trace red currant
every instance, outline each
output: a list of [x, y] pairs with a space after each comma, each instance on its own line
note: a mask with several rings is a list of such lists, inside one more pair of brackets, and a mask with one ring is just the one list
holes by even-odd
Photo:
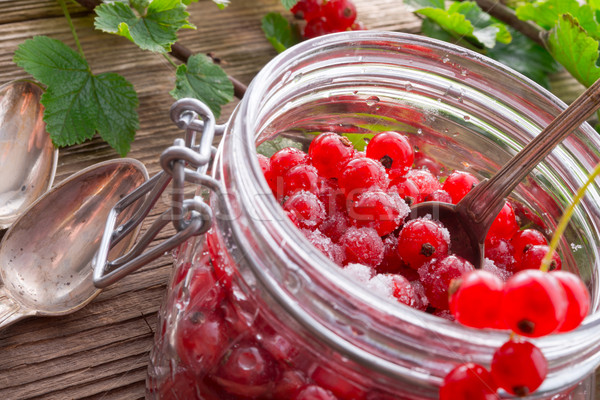
[[309, 146], [308, 155], [310, 156], [312, 163], [323, 177], [330, 178], [338, 178], [340, 173], [343, 169], [344, 165], [353, 158], [355, 151], [353, 146], [349, 139], [332, 132], [327, 132], [321, 134], [314, 139]]
[[484, 270], [476, 270], [467, 273], [452, 282], [450, 286], [450, 308], [457, 322], [467, 326], [481, 329], [486, 328], [494, 328], [498, 326], [499, 314], [498, 305], [502, 299], [504, 283], [500, 278], [493, 274]]
[[565, 332], [570, 331], [578, 327], [587, 315], [590, 308], [590, 295], [587, 287], [583, 281], [576, 275], [566, 271], [554, 271], [549, 273], [557, 279], [566, 293], [568, 305], [566, 315], [563, 322], [558, 328], [558, 332]]
[[324, 234], [336, 242], [339, 241], [340, 237], [345, 233], [350, 225], [350, 222], [348, 217], [345, 213], [341, 212], [336, 212], [325, 219], [319, 227], [319, 230]]
[[357, 228], [351, 227], [341, 236], [339, 243], [345, 251], [346, 263], [356, 263], [363, 264], [374, 267], [380, 264], [383, 258], [383, 252], [384, 248], [383, 241], [374, 229], [365, 227], [363, 228]]
[[303, 37], [307, 39], [315, 38], [321, 36], [331, 33], [339, 32], [339, 30], [334, 29], [332, 23], [326, 18], [322, 16], [317, 16], [317, 17], [310, 19], [307, 23], [304, 28]]
[[306, 378], [303, 373], [297, 370], [288, 370], [283, 373], [281, 379], [277, 383], [274, 389], [273, 396], [276, 399], [293, 399], [296, 394], [306, 385]]
[[363, 192], [368, 189], [373, 188], [387, 189], [389, 183], [387, 175], [383, 166], [379, 162], [370, 158], [362, 157], [352, 159], [347, 163], [343, 172], [339, 180], [339, 185], [346, 195], [351, 198]]
[[299, 392], [292, 400], [337, 400], [337, 397], [333, 395], [330, 391], [326, 390], [321, 387], [314, 385], [308, 385]]
[[405, 177], [400, 177], [392, 180], [390, 184], [390, 190], [397, 192], [402, 199], [410, 206], [414, 204], [419, 203], [421, 200], [419, 189], [415, 182]]
[[481, 365], [470, 363], [466, 363], [456, 367], [446, 375], [442, 384], [439, 397], [440, 400], [496, 400], [499, 398], [496, 394], [497, 386], [492, 377], [491, 373]]
[[284, 190], [283, 192], [285, 196], [289, 196], [298, 191], [305, 190], [317, 194], [320, 180], [317, 170], [314, 166], [305, 164], [299, 164], [289, 169], [284, 177]]
[[517, 232], [511, 239], [511, 243], [513, 247], [513, 255], [515, 260], [517, 264], [520, 264], [523, 253], [527, 250], [532, 246], [537, 245], [546, 245], [547, 241], [544, 235], [540, 231], [533, 229], [524, 229]]
[[290, 10], [294, 15], [307, 21], [311, 20], [321, 14], [322, 10], [323, 0], [299, 0]]
[[280, 150], [271, 156], [270, 161], [270, 169], [273, 178], [283, 178], [288, 170], [297, 165], [302, 164], [306, 164], [308, 160], [308, 156], [302, 151], [293, 147], [289, 147]]
[[418, 187], [421, 199], [423, 199], [429, 195], [433, 192], [441, 188], [438, 180], [432, 173], [427, 170], [421, 169], [411, 169], [406, 175], [407, 178], [413, 181], [416, 185]]
[[477, 178], [476, 178], [471, 174], [467, 172], [461, 171], [455, 171], [449, 175], [442, 186], [442, 189], [448, 193], [452, 199], [452, 204], [457, 204], [478, 182]]
[[542, 383], [547, 375], [548, 367], [547, 361], [543, 354], [536, 346], [529, 342], [523, 341], [511, 341], [506, 343], [497, 350], [494, 354], [491, 365], [491, 374], [495, 382], [502, 388], [511, 394], [522, 397], [533, 393]]
[[414, 269], [418, 269], [420, 266], [434, 258], [441, 258], [448, 254], [450, 240], [448, 231], [437, 221], [425, 218], [418, 218], [407, 222], [401, 229], [398, 239], [398, 251], [401, 259], [405, 264]]
[[509, 278], [504, 287], [504, 292], [500, 306], [501, 317], [509, 329], [522, 336], [535, 337], [544, 336], [556, 331], [565, 318], [567, 310], [567, 296], [559, 282], [553, 275], [534, 269], [520, 271]]
[[414, 159], [414, 151], [407, 138], [403, 135], [397, 132], [391, 131], [377, 133], [369, 142], [366, 148], [366, 156], [375, 160], [379, 160], [384, 167], [388, 170], [388, 174], [395, 176], [403, 176], [409, 170], [413, 163]]
[[510, 203], [506, 202], [502, 209], [492, 224], [486, 237], [486, 244], [495, 238], [498, 239], [510, 239], [517, 233], [519, 229], [513, 208]]
[[257, 398], [273, 391], [274, 383], [278, 380], [280, 373], [280, 369], [276, 367], [276, 363], [272, 356], [257, 343], [250, 341], [243, 341], [237, 343], [229, 349], [219, 362], [219, 367], [216, 372], [212, 377], [227, 392], [246, 397]]
[[[542, 261], [546, 254], [550, 251], [550, 247], [547, 245], [535, 245], [527, 248], [522, 255], [521, 262], [517, 266], [518, 270], [535, 269], [539, 269]], [[553, 252], [551, 260], [549, 266], [548, 271], [560, 270], [562, 267], [562, 263], [559, 255], [557, 252]]]
[[408, 206], [396, 195], [389, 195], [379, 189], [365, 191], [357, 197], [356, 201], [352, 202], [348, 212], [349, 217], [353, 219], [356, 225], [360, 227], [371, 227], [375, 229], [380, 236], [384, 236], [394, 231], [401, 223], [409, 212]]
[[450, 195], [446, 191], [442, 189], [438, 189], [429, 194], [424, 200], [425, 201], [434, 201], [446, 203], [452, 203], [452, 199]]
[[197, 311], [193, 310], [186, 313], [178, 322], [175, 334], [175, 346], [177, 353], [183, 364], [199, 375], [200, 374], [211, 369], [216, 362], [221, 356], [228, 343], [228, 332], [220, 317], [211, 311]]
[[474, 270], [474, 267], [469, 262], [462, 258], [455, 255], [450, 255], [443, 258], [434, 260], [422, 266], [419, 270], [420, 280], [424, 287], [430, 305], [438, 309], [445, 310], [449, 310], [449, 286], [453, 280], [461, 277], [466, 273]]
[[516, 263], [514, 256], [514, 249], [511, 241], [509, 240], [498, 238], [492, 238], [484, 245], [484, 253], [486, 258], [494, 262], [495, 266], [506, 271], [515, 271]]
[[357, 15], [355, 5], [349, 0], [327, 0], [322, 9], [322, 15], [329, 20], [333, 28], [337, 31], [342, 31], [351, 27], [355, 20]]
[[301, 191], [295, 193], [287, 199], [283, 205], [284, 210], [288, 211], [294, 215], [301, 228], [315, 229], [322, 223], [326, 216], [324, 205], [314, 194], [306, 191]]
[[345, 258], [343, 249], [339, 245], [334, 243], [331, 239], [317, 229], [318, 230], [303, 230], [304, 236], [322, 253], [335, 263], [341, 266]]

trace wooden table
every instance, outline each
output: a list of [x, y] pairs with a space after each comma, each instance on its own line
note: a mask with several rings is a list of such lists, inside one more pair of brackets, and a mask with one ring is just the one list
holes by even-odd
[[[130, 400], [144, 397], [146, 368], [157, 319], [157, 311], [163, 298], [172, 262], [171, 255], [165, 255], [104, 291], [89, 305], [76, 313], [58, 318], [33, 318], [22, 321], [0, 332], [0, 399], [119, 399]], [[70, 3], [70, 9], [87, 58], [95, 74], [109, 71], [121, 73], [135, 85], [140, 99], [140, 128], [128, 156], [143, 161], [152, 176], [159, 170], [158, 157], [182, 133], [169, 121], [168, 110], [173, 101], [168, 93], [174, 85], [173, 69], [162, 57], [141, 51], [125, 39], [93, 30], [93, 15], [79, 5]], [[201, 0], [190, 7], [191, 21], [199, 28], [195, 31], [183, 30], [179, 41], [195, 53], [212, 53], [219, 58], [228, 74], [247, 84], [276, 53], [264, 37], [260, 27], [260, 18], [270, 11], [284, 11], [279, 0], [236, 0], [222, 12], [209, 0]], [[0, 5], [0, 84], [28, 75], [12, 62], [14, 49], [27, 38], [40, 34], [63, 40], [74, 48], [74, 43], [67, 24], [57, 3], [53, 0], [1, 0]], [[396, 0], [355, 0], [360, 18], [368, 28], [416, 32], [421, 23]], [[118, 157], [116, 153], [99, 139], [60, 150], [56, 183], [83, 168], [100, 161]], [[166, 195], [144, 225], [148, 226], [169, 204]], [[220, 122], [224, 122], [238, 102], [234, 101], [224, 108]], [[168, 229], [159, 235], [158, 241], [174, 233]]]

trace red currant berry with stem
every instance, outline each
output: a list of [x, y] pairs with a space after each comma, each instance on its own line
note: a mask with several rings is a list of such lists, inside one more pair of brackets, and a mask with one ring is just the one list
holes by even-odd
[[216, 382], [226, 391], [234, 394], [252, 398], [260, 397], [272, 391], [274, 387], [274, 382], [278, 381], [280, 374], [280, 370], [272, 356], [257, 343], [250, 341], [241, 341], [232, 346], [222, 358], [216, 371], [212, 376], [213, 380]]
[[521, 397], [526, 396], [534, 392], [543, 383], [548, 371], [548, 363], [542, 352], [536, 346], [529, 342], [512, 340], [507, 342], [503, 345], [494, 353], [491, 365], [491, 374], [494, 380], [498, 385], [509, 393]]
[[448, 193], [452, 199], [452, 203], [456, 204], [478, 183], [478, 179], [471, 174], [467, 172], [461, 171], [455, 171], [449, 175], [442, 185], [442, 189]]
[[450, 240], [448, 231], [437, 221], [425, 218], [418, 218], [409, 221], [403, 226], [399, 234], [398, 241], [398, 250], [401, 260], [408, 266], [417, 270], [420, 266], [434, 258], [441, 258], [448, 254]]
[[587, 315], [590, 308], [590, 295], [587, 287], [580, 277], [572, 273], [565, 271], [553, 271], [549, 273], [557, 279], [565, 291], [568, 305], [566, 315], [563, 322], [558, 328], [558, 332], [567, 332], [573, 330], [578, 327]]
[[316, 168], [314, 166], [305, 164], [299, 164], [289, 169], [284, 177], [284, 195], [289, 196], [298, 191], [304, 190], [312, 193], [317, 194], [319, 188], [320, 178]]
[[449, 255], [443, 258], [433, 260], [419, 268], [420, 280], [424, 287], [428, 299], [431, 306], [441, 310], [449, 310], [449, 288], [452, 281], [461, 277], [465, 274], [474, 270], [474, 266], [461, 257], [454, 255]]
[[504, 292], [500, 306], [500, 314], [507, 327], [519, 335], [530, 337], [539, 337], [547, 335], [556, 331], [565, 318], [567, 310], [567, 295], [558, 280], [553, 275], [538, 270], [533, 269], [520, 271], [507, 280], [504, 287]]
[[499, 314], [498, 305], [502, 299], [504, 282], [499, 277], [485, 270], [476, 270], [467, 273], [451, 282], [450, 287], [450, 309], [454, 316], [456, 321], [466, 326], [483, 329], [486, 328], [494, 328], [498, 326]]
[[[522, 255], [521, 262], [517, 265], [517, 269], [521, 270], [532, 269], [539, 269], [542, 261], [546, 254], [550, 251], [550, 247], [547, 245], [535, 245], [528, 248]], [[557, 252], [553, 252], [551, 260], [549, 266], [548, 271], [560, 270], [562, 267], [562, 263], [560, 257]]]
[[377, 133], [369, 142], [366, 148], [366, 156], [381, 162], [388, 172], [396, 176], [403, 176], [409, 170], [413, 163], [414, 159], [414, 152], [412, 147], [407, 138], [403, 135], [397, 132], [391, 131]]
[[387, 189], [389, 182], [387, 175], [383, 166], [377, 161], [370, 158], [361, 157], [352, 159], [347, 163], [339, 180], [339, 184], [346, 196], [351, 198], [371, 188]]
[[510, 239], [518, 232], [519, 228], [513, 208], [510, 203], [506, 202], [498, 215], [496, 217], [490, 228], [486, 237], [486, 244], [495, 238], [504, 239]]
[[418, 203], [422, 200], [420, 194], [419, 188], [414, 181], [410, 180], [405, 177], [400, 177], [392, 180], [390, 184], [390, 190], [397, 192], [400, 197], [410, 206], [414, 204]]
[[308, 21], [320, 15], [322, 11], [323, 0], [299, 0], [290, 10], [294, 15], [307, 21]]
[[319, 386], [315, 385], [308, 385], [299, 392], [292, 400], [337, 400], [337, 397], [327, 390]]
[[510, 240], [513, 247], [513, 254], [515, 261], [519, 264], [524, 253], [527, 250], [532, 246], [537, 245], [546, 245], [547, 241], [546, 237], [539, 231], [535, 229], [524, 229], [517, 232]]
[[283, 205], [284, 210], [288, 211], [294, 215], [300, 227], [310, 229], [315, 229], [322, 223], [326, 216], [325, 209], [323, 203], [319, 200], [315, 194], [305, 191], [301, 191], [295, 193], [287, 199]]
[[439, 400], [496, 400], [499, 398], [496, 394], [497, 386], [492, 377], [491, 373], [482, 366], [474, 363], [466, 363], [456, 367], [446, 375], [440, 389]]
[[355, 21], [357, 15], [355, 5], [349, 0], [327, 0], [322, 9], [322, 15], [331, 22], [332, 26], [337, 30], [342, 31], [350, 28]]
[[411, 169], [406, 175], [406, 177], [414, 182], [418, 187], [421, 199], [423, 199], [429, 195], [436, 190], [441, 189], [441, 185], [437, 179], [432, 173], [427, 170], [421, 169]]
[[189, 310], [179, 321], [175, 333], [175, 347], [178, 355], [184, 365], [196, 374], [201, 374], [209, 371], [218, 360], [227, 347], [228, 341], [228, 332], [222, 320], [218, 315], [211, 311], [205, 311]]
[[375, 229], [366, 227], [362, 228], [351, 227], [343, 234], [339, 241], [345, 253], [345, 263], [356, 263], [363, 264], [368, 266], [375, 267], [380, 264], [383, 258], [384, 245], [382, 240]]
[[319, 172], [320, 175], [326, 178], [338, 178], [340, 173], [343, 169], [344, 165], [353, 158], [355, 151], [353, 146], [348, 138], [332, 132], [327, 132], [319, 135], [312, 141], [309, 147], [308, 154], [311, 159], [312, 163]]
[[358, 227], [371, 227], [375, 229], [380, 236], [384, 236], [396, 230], [409, 212], [408, 206], [396, 195], [390, 195], [379, 189], [373, 189], [360, 194], [355, 201], [351, 203], [348, 211], [348, 215]]

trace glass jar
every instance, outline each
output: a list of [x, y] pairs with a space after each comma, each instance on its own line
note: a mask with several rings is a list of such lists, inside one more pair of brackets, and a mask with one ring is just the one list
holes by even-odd
[[[435, 399], [444, 376], [457, 364], [469, 361], [489, 366], [494, 351], [508, 339], [508, 332], [473, 329], [384, 299], [341, 274], [338, 267], [311, 245], [287, 217], [268, 186], [257, 160], [257, 146], [267, 152], [291, 143], [306, 148], [316, 132], [333, 131], [347, 135], [359, 149], [371, 134], [392, 129], [406, 134], [422, 157], [417, 159], [443, 175], [445, 170], [464, 169], [482, 178], [491, 176], [566, 106], [553, 95], [521, 75], [477, 53], [428, 38], [400, 33], [360, 31], [330, 35], [302, 43], [276, 57], [257, 75], [227, 125], [211, 173], [224, 187], [226, 196], [210, 196], [215, 219], [212, 230], [185, 243], [177, 250], [175, 269], [159, 319], [159, 326], [149, 368], [148, 397], [154, 399], [293, 399], [292, 388], [311, 382], [332, 392], [339, 400]], [[593, 372], [600, 362], [599, 259], [600, 190], [592, 184], [564, 235], [560, 250], [564, 268], [579, 272], [592, 293], [592, 314], [573, 332], [533, 340], [549, 361], [549, 375], [531, 399], [594, 399]], [[586, 123], [527, 177], [510, 196], [519, 215], [551, 234], [563, 210], [588, 173], [599, 161], [600, 138]]]

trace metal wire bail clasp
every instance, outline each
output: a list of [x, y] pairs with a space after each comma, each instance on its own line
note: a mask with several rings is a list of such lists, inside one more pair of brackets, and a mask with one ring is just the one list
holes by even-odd
[[[173, 104], [170, 111], [171, 118], [179, 127], [186, 130], [185, 139], [179, 138], [161, 154], [160, 161], [163, 170], [154, 176], [118, 202], [109, 213], [100, 246], [92, 263], [94, 285], [99, 288], [106, 287], [177, 246], [192, 236], [205, 233], [212, 225], [213, 216], [211, 208], [197, 195], [190, 199], [185, 199], [183, 189], [186, 182], [204, 186], [221, 196], [223, 192], [220, 183], [206, 174], [214, 149], [212, 145], [215, 134], [222, 134], [223, 126], [217, 126], [212, 111], [203, 103], [194, 99], [181, 99]], [[112, 261], [108, 260], [110, 249], [131, 232], [144, 220], [172, 180], [172, 196], [171, 207], [160, 215], [130, 250], [122, 256]], [[155, 237], [169, 222], [173, 223], [176, 234], [144, 252]], [[142, 202], [131, 218], [117, 225], [118, 217], [123, 211]], [[199, 132], [199, 144], [195, 143]]]

